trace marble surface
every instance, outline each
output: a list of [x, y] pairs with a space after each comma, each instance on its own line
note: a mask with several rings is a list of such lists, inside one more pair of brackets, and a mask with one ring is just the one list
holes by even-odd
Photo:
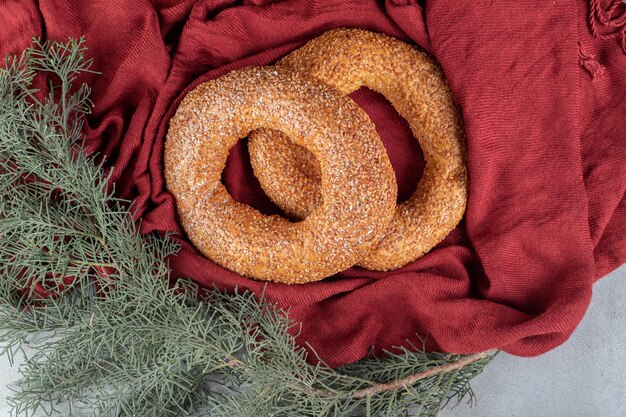
[[520, 358], [505, 354], [498, 355], [485, 371], [475, 379], [472, 385], [477, 396], [478, 404], [470, 408], [462, 403], [441, 413], [439, 417], [626, 417], [626, 317], [626, 264], [595, 284], [591, 304], [585, 316], [574, 333], [566, 343], [543, 355], [533, 358]]
[[[541, 356], [534, 358], [520, 358], [501, 353], [485, 371], [475, 379], [473, 386], [479, 402], [471, 408], [464, 403], [448, 408], [441, 413], [440, 417], [626, 417], [626, 310], [626, 264], [596, 284], [590, 308], [572, 337], [563, 345]], [[7, 356], [2, 356], [0, 360], [0, 417], [10, 417], [10, 408], [5, 401], [12, 383], [18, 378], [16, 367], [10, 367]]]

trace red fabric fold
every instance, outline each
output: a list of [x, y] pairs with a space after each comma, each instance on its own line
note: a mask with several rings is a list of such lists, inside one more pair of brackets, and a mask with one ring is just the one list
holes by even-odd
[[[290, 309], [293, 317], [303, 323], [299, 343], [308, 342], [329, 365], [337, 366], [362, 358], [373, 348], [375, 352], [427, 338], [427, 347], [464, 354], [497, 347], [518, 355], [538, 355], [566, 341], [586, 311], [594, 281], [626, 261], [626, 140], [626, 71], [626, 57], [617, 38], [594, 38], [588, 27], [588, 4], [582, 0], [507, 2], [384, 0], [282, 0], [126, 1], [41, 0], [37, 2], [11, 1], [0, 3], [0, 54], [15, 53], [28, 46], [32, 35], [57, 40], [84, 35], [96, 70], [103, 74], [84, 77], [93, 86], [94, 113], [88, 118], [87, 150], [104, 154], [119, 196], [134, 199], [143, 233], [175, 231], [182, 244], [181, 254], [171, 259], [172, 275], [191, 278], [205, 286], [238, 287], [260, 292], [265, 285], [222, 269], [200, 255], [186, 240], [177, 222], [173, 198], [163, 189], [162, 150], [169, 120], [186, 91], [201, 82], [246, 65], [269, 65], [315, 36], [335, 27], [358, 27], [387, 34], [423, 47], [439, 61], [463, 112], [467, 132], [470, 193], [465, 219], [444, 241], [424, 257], [394, 272], [374, 272], [353, 268], [321, 282], [298, 286], [267, 284], [265, 296]], [[371, 115], [387, 148], [403, 192], [410, 193], [423, 161], [404, 122], [379, 95], [363, 89], [351, 97]], [[243, 145], [238, 145], [231, 153], [223, 181], [235, 198], [267, 212], [276, 212], [254, 180]]]

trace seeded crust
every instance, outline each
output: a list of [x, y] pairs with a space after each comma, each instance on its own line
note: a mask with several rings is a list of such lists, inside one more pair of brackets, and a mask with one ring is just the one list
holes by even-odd
[[[468, 190], [468, 177], [465, 160], [466, 150], [461, 116], [441, 70], [426, 54], [407, 44], [384, 35], [356, 29], [338, 29], [329, 31], [288, 55], [276, 64], [314, 77], [348, 94], [364, 86], [384, 95], [402, 117], [406, 118], [414, 135], [419, 141], [426, 162], [426, 166], [416, 192], [406, 201], [398, 205], [393, 219], [378, 246], [357, 264], [372, 270], [390, 270], [398, 268], [422, 256], [443, 239], [460, 221], [465, 210]], [[309, 151], [292, 143], [289, 136], [261, 129], [250, 136], [249, 149], [253, 169], [264, 191], [283, 210], [295, 218], [305, 218], [325, 201], [320, 190], [319, 164]]]
[[[180, 221], [189, 238], [200, 252], [216, 263], [239, 274], [260, 280], [293, 284], [319, 280], [350, 267], [369, 252], [380, 239], [393, 215], [397, 190], [393, 170], [385, 150], [370, 119], [357, 105], [340, 92], [319, 81], [283, 68], [263, 67], [238, 70], [199, 85], [186, 95], [170, 123], [164, 153], [166, 188], [175, 198]], [[294, 223], [278, 215], [266, 216], [249, 206], [234, 201], [220, 181], [229, 150], [239, 139], [258, 128], [280, 130], [289, 136], [296, 144], [307, 147], [321, 163], [321, 194], [325, 201], [300, 222]]]

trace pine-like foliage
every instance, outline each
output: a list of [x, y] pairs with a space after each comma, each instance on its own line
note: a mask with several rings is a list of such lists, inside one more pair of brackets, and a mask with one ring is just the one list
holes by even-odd
[[91, 109], [88, 85], [75, 86], [78, 75], [89, 69], [83, 40], [42, 44], [35, 40], [34, 46], [19, 57], [7, 58], [0, 75], [0, 351], [12, 357], [18, 352], [28, 353], [11, 401], [15, 415], [109, 416], [287, 416], [434, 416], [453, 397], [473, 399], [468, 382], [486, 366], [493, 353], [465, 356], [422, 352], [413, 347], [380, 359], [367, 359], [339, 369], [307, 364], [305, 351], [297, 347], [292, 334], [296, 324], [281, 310], [250, 294], [202, 291], [186, 280], [171, 281], [166, 257], [175, 255], [178, 247], [166, 237], [142, 236], [137, 231], [127, 202], [117, 200], [109, 190], [108, 178], [93, 156], [85, 155], [81, 148], [84, 115]]

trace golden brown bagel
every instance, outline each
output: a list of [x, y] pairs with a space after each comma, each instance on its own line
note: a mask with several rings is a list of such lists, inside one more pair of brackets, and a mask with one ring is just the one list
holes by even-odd
[[[406, 201], [398, 205], [393, 220], [376, 248], [357, 264], [373, 270], [390, 270], [398, 268], [420, 257], [444, 238], [461, 221], [466, 205], [468, 181], [465, 159], [465, 144], [461, 117], [441, 70], [426, 54], [407, 44], [384, 35], [356, 29], [339, 29], [330, 31], [312, 40], [280, 61], [276, 65], [310, 75], [348, 94], [364, 86], [384, 95], [402, 117], [406, 119], [424, 154], [426, 166], [416, 192]], [[264, 129], [250, 135], [249, 148], [253, 169], [263, 189], [272, 200], [287, 213], [297, 218], [304, 218], [324, 201], [320, 188], [319, 166], [313, 155], [305, 149], [290, 142], [287, 137]]]
[[[297, 74], [285, 68], [263, 67], [238, 70], [199, 85], [184, 98], [170, 124], [165, 145], [164, 163], [167, 188], [175, 198], [180, 221], [189, 238], [200, 252], [216, 263], [242, 275], [262, 280], [291, 284], [319, 280], [350, 267], [372, 249], [382, 235], [393, 214], [397, 190], [391, 165], [373, 124], [362, 110], [340, 92], [315, 79]], [[257, 128], [281, 130], [296, 143], [306, 147], [321, 161], [321, 194], [325, 201], [304, 220], [295, 224], [279, 216], [266, 216], [251, 207], [233, 200], [219, 180], [229, 151], [238, 140]]]

